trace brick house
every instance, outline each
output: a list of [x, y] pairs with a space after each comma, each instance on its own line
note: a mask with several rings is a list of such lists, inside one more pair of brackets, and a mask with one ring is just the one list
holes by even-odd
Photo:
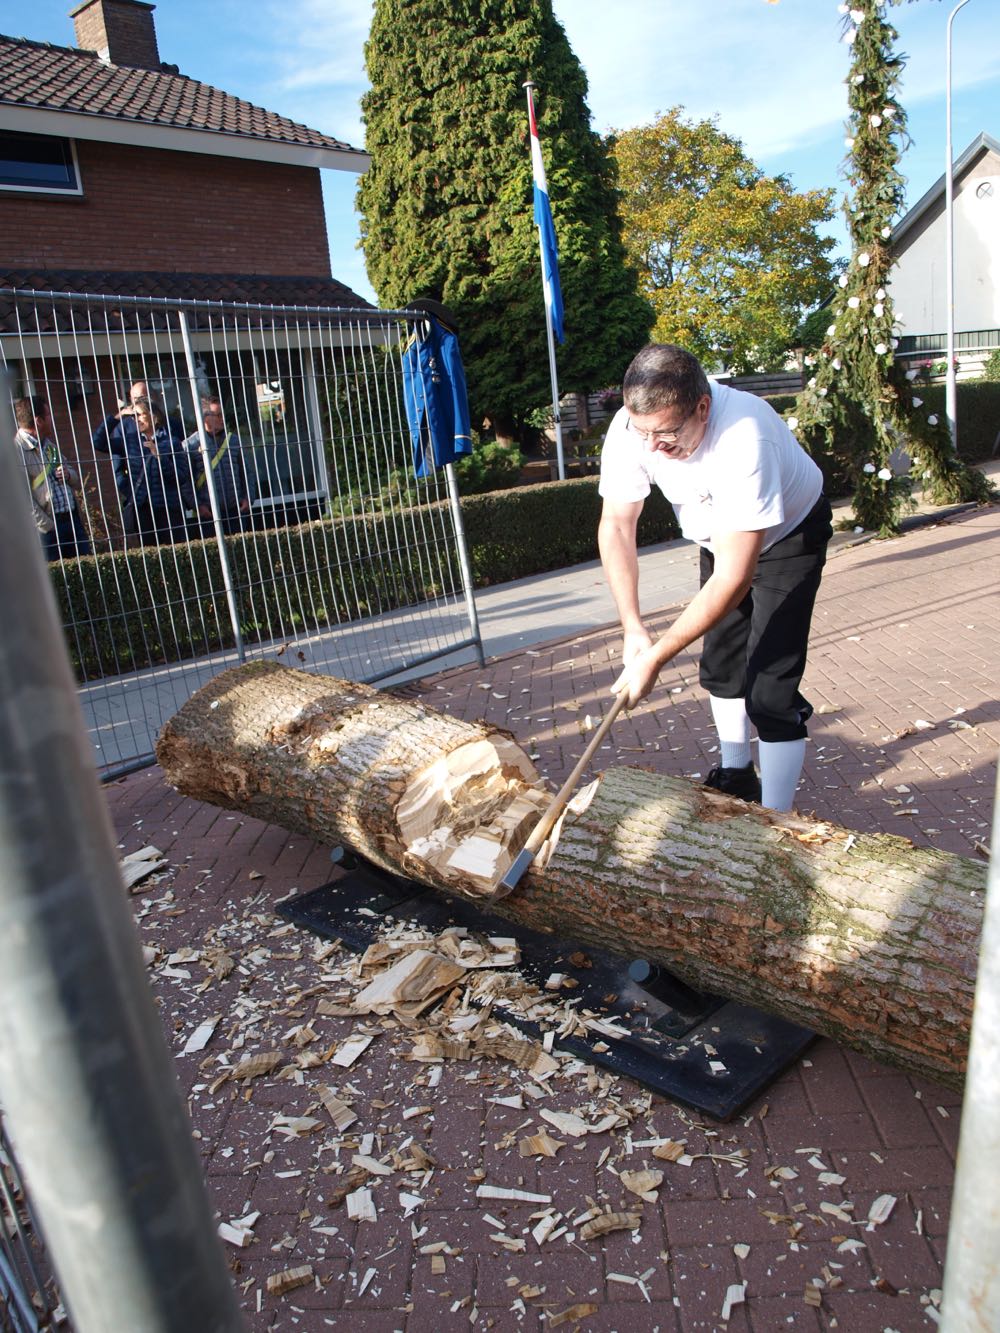
[[[369, 311], [369, 304], [331, 275], [320, 175], [321, 170], [364, 171], [368, 155], [339, 140], [193, 79], [160, 61], [151, 5], [140, 0], [86, 0], [71, 11], [78, 44], [72, 48], [0, 34], [0, 343], [12, 393], [40, 392], [49, 398], [64, 455], [90, 463], [106, 494], [108, 463], [87, 453], [91, 430], [115, 404], [132, 377], [149, 379], [172, 413], [193, 427], [193, 394], [172, 339], [150, 351], [155, 319], [132, 308], [112, 335], [95, 338], [93, 330], [108, 319], [97, 306], [86, 309], [91, 337], [81, 348], [79, 307], [9, 295], [12, 290], [325, 307]], [[266, 507], [277, 490], [315, 498], [322, 490], [322, 462], [308, 457], [322, 431], [300, 350], [297, 364], [246, 336], [220, 369], [214, 337], [193, 311], [192, 330], [203, 385], [230, 395], [235, 424], [262, 446], [257, 503]], [[283, 441], [264, 438], [278, 403], [280, 419], [303, 422], [287, 459], [275, 461]], [[26, 338], [24, 310], [35, 323]]]

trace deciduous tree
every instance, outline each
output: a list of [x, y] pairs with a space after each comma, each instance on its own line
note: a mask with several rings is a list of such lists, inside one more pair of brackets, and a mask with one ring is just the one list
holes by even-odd
[[650, 124], [614, 134], [613, 151], [619, 167], [625, 245], [640, 274], [640, 288], [656, 309], [655, 339], [682, 344], [710, 363], [721, 360], [739, 372], [771, 367], [791, 345], [803, 314], [828, 294], [834, 275], [829, 255], [834, 243], [816, 230], [832, 217], [832, 190], [795, 193], [785, 176], [766, 176], [745, 153], [740, 141], [720, 131], [713, 120], [689, 121], [676, 106]]
[[584, 391], [616, 380], [647, 337], [653, 318], [627, 265], [620, 234], [613, 164], [601, 139], [590, 129], [586, 78], [547, 0], [376, 0], [366, 56], [371, 88], [362, 101], [371, 167], [360, 183], [358, 197], [367, 270], [382, 305], [399, 306], [420, 294], [445, 302], [456, 314], [475, 422], [488, 416], [500, 434], [511, 434], [527, 412], [551, 397], [523, 84], [530, 76], [535, 82], [540, 135], [559, 250], [567, 342], [558, 351], [560, 389]]

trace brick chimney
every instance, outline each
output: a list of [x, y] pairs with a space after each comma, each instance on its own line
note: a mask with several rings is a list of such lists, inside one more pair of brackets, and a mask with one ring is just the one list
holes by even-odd
[[111, 65], [159, 70], [161, 66], [152, 12], [156, 5], [138, 0], [85, 0], [69, 12], [74, 23], [77, 46], [84, 50], [96, 51], [100, 59]]

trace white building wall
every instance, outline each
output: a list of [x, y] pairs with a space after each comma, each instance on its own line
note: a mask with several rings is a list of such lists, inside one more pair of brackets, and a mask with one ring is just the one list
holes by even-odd
[[[1000, 162], [992, 153], [977, 166], [988, 174], [978, 174], [976, 168], [958, 184], [954, 196], [955, 331], [1000, 328]], [[902, 332], [915, 335], [941, 333], [947, 328], [946, 285], [946, 228], [943, 210], [902, 253], [889, 281]]]

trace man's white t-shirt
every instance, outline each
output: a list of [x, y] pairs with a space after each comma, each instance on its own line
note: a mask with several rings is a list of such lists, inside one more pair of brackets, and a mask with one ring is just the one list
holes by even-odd
[[655, 482], [674, 508], [684, 536], [711, 550], [713, 534], [728, 531], [765, 531], [764, 551], [794, 530], [810, 512], [822, 493], [822, 473], [769, 403], [754, 395], [710, 381], [712, 401], [704, 439], [688, 459], [670, 459], [660, 451], [650, 451], [639, 435], [626, 428], [629, 413], [622, 407], [612, 420], [602, 449], [599, 493], [604, 499], [628, 503], [645, 500]]

